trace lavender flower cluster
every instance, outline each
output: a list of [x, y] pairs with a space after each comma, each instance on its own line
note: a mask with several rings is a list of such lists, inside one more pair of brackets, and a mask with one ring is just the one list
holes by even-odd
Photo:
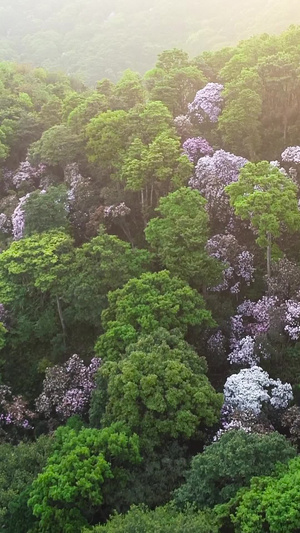
[[30, 197], [30, 193], [27, 193], [26, 195], [21, 198], [20, 197], [19, 203], [15, 210], [14, 211], [12, 216], [13, 236], [15, 240], [20, 240], [23, 236], [24, 231], [25, 227], [25, 212], [24, 207], [28, 198]]
[[238, 180], [241, 168], [249, 161], [243, 158], [222, 150], [218, 150], [211, 156], [207, 155], [199, 159], [196, 168], [195, 175], [189, 182], [190, 187], [198, 190], [207, 199], [207, 208], [209, 213], [212, 218], [216, 217], [218, 220], [223, 221], [232, 218], [232, 210], [229, 206], [229, 199], [224, 190], [227, 185]]
[[9, 217], [4, 213], [0, 213], [0, 230], [4, 233], [10, 233], [11, 229], [11, 222]]
[[188, 138], [183, 144], [183, 149], [185, 153], [189, 159], [192, 163], [196, 164], [199, 159], [204, 156], [208, 155], [212, 155], [214, 151], [207, 141], [207, 140], [201, 137], [196, 137], [192, 138]]
[[255, 366], [259, 361], [261, 357], [267, 358], [268, 354], [264, 350], [260, 341], [260, 337], [266, 334], [270, 328], [271, 318], [273, 313], [277, 307], [278, 303], [278, 299], [274, 296], [270, 297], [264, 296], [261, 300], [254, 302], [246, 299], [237, 309], [237, 314], [231, 318], [231, 326], [230, 347], [232, 351], [228, 356], [228, 360], [233, 364]]
[[33, 185], [38, 186], [39, 183], [44, 174], [46, 169], [46, 165], [41, 164], [37, 167], [33, 167], [27, 159], [25, 161], [21, 162], [17, 170], [12, 176], [12, 181], [14, 186], [18, 189], [25, 183], [32, 186]]
[[284, 329], [288, 334], [291, 340], [298, 341], [300, 337], [300, 302], [295, 300], [288, 300], [286, 303], [285, 319], [286, 323]]
[[281, 155], [282, 161], [286, 163], [292, 163], [297, 165], [300, 164], [300, 146], [292, 146], [294, 147], [289, 147], [285, 149]]
[[47, 418], [57, 415], [61, 420], [65, 420], [75, 414], [84, 414], [87, 410], [89, 405], [91, 394], [95, 387], [95, 375], [101, 363], [100, 358], [93, 358], [89, 366], [85, 366], [84, 362], [75, 354], [62, 366], [58, 365], [47, 369], [45, 379], [43, 383], [43, 391], [36, 402], [36, 410]]
[[187, 115], [179, 115], [174, 119], [174, 123], [177, 131], [180, 136], [185, 137], [188, 135], [192, 128], [192, 124], [189, 116]]
[[211, 335], [207, 342], [207, 345], [209, 352], [220, 357], [226, 354], [226, 338], [222, 331], [221, 330], [217, 330], [213, 335]]
[[125, 217], [125, 216], [130, 214], [131, 213], [131, 209], [123, 202], [117, 205], [113, 205], [109, 206], [104, 209], [104, 215], [107, 219], [109, 217], [114, 218]]
[[233, 294], [237, 294], [240, 292], [242, 280], [248, 285], [254, 281], [254, 275], [255, 269], [253, 264], [254, 260], [253, 254], [241, 247], [234, 236], [229, 234], [225, 235], [219, 234], [209, 239], [206, 248], [209, 255], [219, 260], [224, 264], [223, 282], [216, 286], [209, 289], [218, 292], [229, 290]]
[[204, 88], [198, 91], [193, 102], [188, 105], [188, 109], [190, 114], [196, 117], [200, 124], [207, 120], [213, 123], [217, 123], [220, 114], [223, 101], [222, 92], [224, 90], [224, 86], [220, 84], [216, 83], [208, 83]]
[[228, 359], [232, 365], [233, 363], [238, 364], [249, 365], [250, 367], [255, 366], [259, 362], [260, 358], [256, 351], [255, 338], [251, 336], [247, 335], [247, 336], [243, 338], [236, 342], [235, 342], [233, 350], [228, 356]]
[[0, 424], [5, 430], [9, 426], [25, 429], [33, 429], [33, 427], [29, 421], [35, 417], [35, 414], [27, 408], [27, 405], [24, 399], [20, 396], [13, 396], [10, 387], [3, 385], [0, 388], [0, 406], [1, 410], [0, 419]]
[[84, 179], [82, 175], [80, 174], [78, 165], [77, 163], [74, 163], [67, 165], [64, 170], [64, 179], [67, 184], [68, 184], [69, 188], [68, 195], [68, 199], [70, 203], [74, 202], [76, 198], [76, 193], [79, 186], [83, 183]]

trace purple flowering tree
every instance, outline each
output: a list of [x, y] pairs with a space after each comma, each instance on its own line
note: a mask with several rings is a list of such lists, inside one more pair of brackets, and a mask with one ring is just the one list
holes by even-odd
[[231, 363], [246, 365], [251, 367], [257, 365], [260, 359], [256, 349], [255, 337], [249, 336], [244, 337], [235, 343], [233, 351], [229, 354], [228, 359]]
[[70, 203], [75, 202], [75, 201], [77, 194], [78, 189], [83, 182], [84, 182], [84, 178], [83, 177], [79, 171], [79, 168], [77, 163], [73, 163], [68, 165], [67, 165], [64, 170], [64, 180], [66, 184], [67, 184], [69, 188], [68, 195], [68, 199]]
[[286, 303], [286, 309], [284, 319], [285, 317], [285, 324], [284, 329], [287, 334], [292, 341], [298, 341], [300, 337], [300, 302], [293, 300], [288, 300]]
[[12, 175], [12, 182], [15, 188], [18, 189], [22, 187], [27, 186], [31, 188], [34, 187], [38, 187], [42, 178], [44, 175], [47, 167], [43, 164], [39, 164], [38, 166], [32, 166], [30, 162], [26, 159], [25, 161], [21, 162], [18, 168]]
[[227, 379], [224, 388], [224, 405], [230, 411], [252, 412], [255, 415], [259, 415], [264, 405], [269, 405], [275, 409], [286, 409], [293, 399], [292, 386], [288, 383], [282, 383], [279, 379], [275, 380], [270, 378], [267, 372], [257, 365], [250, 368], [240, 370], [238, 374], [234, 374]]
[[268, 289], [268, 293], [270, 296], [274, 296], [278, 298], [279, 302], [283, 303], [285, 300], [289, 300], [295, 298], [299, 292], [300, 282], [300, 267], [294, 262], [290, 261], [286, 258], [282, 258], [273, 265], [271, 278], [267, 278]]
[[237, 309], [237, 314], [231, 318], [231, 328], [230, 345], [231, 351], [228, 356], [229, 363], [250, 366], [254, 366], [259, 362], [261, 358], [268, 358], [269, 355], [264, 347], [262, 342], [269, 330], [273, 316], [277, 316], [278, 304], [278, 298], [270, 296], [264, 296], [259, 301], [255, 302], [246, 299]]
[[14, 211], [12, 216], [12, 220], [13, 234], [14, 240], [18, 240], [22, 238], [24, 233], [25, 225], [25, 212], [24, 208], [27, 200], [30, 196], [30, 193], [27, 193], [26, 195], [21, 198], [20, 197], [19, 203], [15, 210]]
[[178, 115], [174, 120], [175, 127], [178, 134], [181, 138], [185, 138], [188, 137], [193, 129], [193, 126], [190, 117], [187, 115]]
[[222, 92], [224, 90], [224, 86], [220, 84], [216, 83], [208, 83], [204, 88], [198, 91], [193, 102], [188, 105], [189, 114], [197, 119], [198, 123], [202, 123], [207, 121], [213, 123], [217, 123], [220, 114], [223, 101]]
[[30, 410], [29, 410], [26, 402], [22, 396], [14, 396], [9, 386], [1, 385], [0, 388], [0, 426], [6, 433], [12, 429], [21, 429], [26, 430], [33, 429], [32, 422], [36, 415]]
[[130, 226], [128, 222], [128, 217], [131, 213], [131, 209], [123, 202], [119, 204], [115, 205], [111, 205], [104, 208], [104, 217], [108, 225], [116, 224], [121, 228], [129, 242], [133, 245], [133, 238], [130, 230]]
[[211, 219], [225, 223], [229, 222], [233, 215], [233, 211], [229, 204], [229, 199], [224, 190], [228, 184], [238, 181], [240, 170], [248, 161], [243, 158], [222, 150], [218, 150], [211, 156], [208, 155], [199, 159], [196, 167], [195, 176], [190, 180], [189, 185], [193, 188], [197, 189], [207, 199], [207, 208]]
[[281, 169], [281, 171], [288, 175], [296, 183], [298, 183], [300, 168], [300, 146], [290, 146], [285, 149], [281, 155], [281, 159], [283, 164], [285, 168]]
[[45, 379], [43, 383], [43, 391], [36, 402], [36, 406], [37, 412], [47, 418], [58, 418], [61, 420], [65, 420], [71, 416], [77, 414], [84, 415], [88, 410], [91, 394], [95, 387], [95, 375], [101, 363], [100, 358], [94, 358], [88, 366], [75, 354], [62, 366], [58, 365], [47, 369]]
[[300, 146], [292, 146], [294, 147], [289, 147], [285, 149], [281, 155], [282, 161], [285, 163], [287, 163], [295, 165], [299, 165], [300, 163]]
[[204, 138], [200, 137], [195, 137], [193, 138], [188, 138], [183, 144], [183, 148], [184, 152], [192, 163], [196, 164], [199, 159], [204, 156], [208, 155], [212, 155], [214, 151], [208, 142]]
[[209, 338], [207, 342], [207, 347], [210, 353], [217, 356], [221, 359], [226, 353], [226, 338], [222, 331], [220, 329], [213, 333]]
[[280, 379], [275, 380], [270, 378], [268, 374], [260, 367], [255, 365], [248, 369], [240, 370], [238, 374], [234, 374], [227, 379], [224, 388], [224, 403], [221, 412], [221, 428], [216, 435], [214, 440], [218, 440], [225, 432], [240, 429], [248, 433], [252, 432], [266, 434], [275, 430], [268, 418], [265, 408], [269, 410], [278, 411], [282, 416], [282, 411], [287, 409], [290, 403], [293, 399], [292, 386], [288, 383], [282, 383]]
[[127, 216], [131, 213], [131, 209], [129, 207], [125, 206], [127, 205], [123, 202], [117, 205], [112, 205], [104, 208], [104, 217], [106, 218], [110, 218], [114, 219]]
[[235, 237], [229, 234], [225, 235], [219, 234], [209, 239], [206, 249], [210, 256], [216, 258], [224, 264], [223, 279], [222, 283], [214, 287], [210, 288], [210, 290], [218, 292], [228, 290], [233, 294], [238, 294], [240, 291], [243, 283], [249, 286], [254, 280], [254, 273], [255, 269], [253, 265], [254, 258], [253, 254], [248, 251], [238, 243]]

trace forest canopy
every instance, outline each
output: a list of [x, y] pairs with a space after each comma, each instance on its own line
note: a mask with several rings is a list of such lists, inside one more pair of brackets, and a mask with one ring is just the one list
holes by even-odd
[[83, 533], [92, 532], [183, 533], [297, 533], [300, 528], [299, 480], [300, 476], [300, 88], [300, 27], [293, 26], [279, 35], [259, 35], [230, 48], [204, 52], [193, 59], [183, 50], [174, 47], [159, 54], [155, 65], [143, 75], [129, 69], [115, 81], [102, 77], [93, 89], [76, 77], [14, 62], [0, 62], [0, 529], [8, 533]]

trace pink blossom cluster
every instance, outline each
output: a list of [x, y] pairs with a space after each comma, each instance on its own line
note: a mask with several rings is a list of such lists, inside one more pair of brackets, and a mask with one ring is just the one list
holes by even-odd
[[188, 105], [188, 109], [190, 114], [196, 117], [200, 124], [201, 123], [207, 120], [213, 123], [217, 123], [220, 114], [223, 101], [222, 92], [224, 90], [224, 86], [220, 84], [216, 83], [208, 83], [204, 88], [198, 91], [193, 102]]
[[93, 358], [89, 366], [85, 366], [83, 361], [75, 354], [62, 366], [58, 365], [47, 369], [45, 379], [43, 383], [43, 391], [36, 401], [36, 406], [38, 413], [42, 414], [47, 418], [58, 416], [61, 420], [65, 420], [75, 414], [84, 414], [87, 410], [89, 405], [91, 394], [95, 387], [95, 375], [101, 363], [100, 358]]

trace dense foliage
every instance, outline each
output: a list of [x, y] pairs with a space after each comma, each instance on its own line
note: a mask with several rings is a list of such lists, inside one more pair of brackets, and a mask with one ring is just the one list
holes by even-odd
[[[70, 76], [5, 62], [0, 67], [0, 529], [9, 533], [71, 533], [111, 531], [217, 533], [296, 532], [300, 529], [299, 478], [300, 414], [300, 124], [299, 46], [300, 28], [294, 26], [280, 36], [255, 36], [233, 48], [204, 53], [192, 61], [184, 51], [173, 49], [159, 54], [156, 66], [143, 77], [129, 70], [116, 83], [102, 78], [94, 91]], [[46, 26], [49, 6], [44, 8]]]

